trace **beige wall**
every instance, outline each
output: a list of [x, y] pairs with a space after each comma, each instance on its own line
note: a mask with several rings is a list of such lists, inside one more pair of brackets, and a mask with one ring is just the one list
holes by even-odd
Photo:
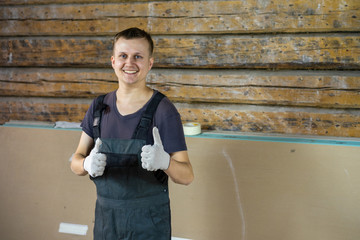
[[[269, 142], [186, 137], [189, 153], [195, 172], [195, 181], [189, 186], [170, 184], [172, 210], [173, 236], [199, 240], [223, 239], [250, 240], [306, 240], [310, 239], [325, 240], [336, 240], [340, 239], [355, 240], [360, 238], [359, 224], [360, 220], [359, 190], [360, 180], [360, 147]], [[81, 131], [10, 127], [0, 127], [0, 150], [1, 154], [0, 181], [0, 238], [9, 240], [28, 239], [46, 240], [51, 239], [91, 239], [94, 216], [95, 189], [88, 177], [76, 177], [70, 170], [68, 160], [77, 145]], [[60, 222], [89, 225], [88, 236], [80, 236], [58, 233]]]

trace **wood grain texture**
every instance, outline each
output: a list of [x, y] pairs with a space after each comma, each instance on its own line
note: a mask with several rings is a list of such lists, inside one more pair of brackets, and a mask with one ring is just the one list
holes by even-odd
[[223, 108], [204, 108], [192, 106], [188, 108], [185, 106], [178, 109], [184, 121], [195, 121], [201, 123], [204, 129], [219, 130], [226, 130], [246, 132], [271, 133], [292, 134], [318, 135], [325, 136], [323, 135], [336, 136], [359, 137], [360, 116], [358, 111], [351, 113], [345, 112], [325, 112], [315, 111], [313, 112], [309, 109], [289, 109], [285, 110], [277, 109], [270, 109], [266, 108], [262, 110], [260, 108], [255, 111], [241, 106], [231, 109], [227, 107]]
[[[360, 19], [360, 3], [356, 0], [336, 0], [325, 3], [316, 1], [303, 1], [297, 0], [286, 2], [280, 0], [268, 1], [249, 0], [245, 2], [241, 1], [176, 1], [144, 2], [130, 3], [125, 1], [121, 2], [104, 4], [99, 3], [89, 4], [75, 4], [82, 1], [78, 1], [73, 4], [61, 4], [55, 5], [44, 2], [39, 5], [12, 6], [1, 8], [0, 13], [0, 19], [8, 21], [0, 21], [1, 34], [9, 36], [14, 35], [90, 35], [96, 33], [96, 35], [112, 35], [119, 31], [132, 26], [138, 26], [154, 34], [201, 34], [279, 32], [326, 32], [355, 31], [359, 29]], [[29, 5], [28, 1], [22, 2]]]
[[163, 67], [174, 66], [193, 67], [195, 62], [195, 67], [212, 68], [266, 68], [291, 69], [359, 69], [359, 55], [360, 36], [328, 35], [298, 35], [276, 36], [228, 36], [202, 37], [191, 38], [193, 37], [181, 38], [172, 37], [159, 39], [157, 42], [158, 49], [156, 53], [157, 59], [164, 59], [158, 62], [156, 66]]
[[59, 99], [55, 101], [51, 99], [31, 98], [21, 98], [16, 99], [12, 98], [0, 98], [0, 120], [1, 124], [11, 120], [43, 121], [48, 122], [64, 121], [75, 122], [79, 122], [81, 121], [90, 105], [90, 100], [87, 101], [79, 100], [76, 102], [69, 99]]
[[[148, 80], [149, 86], [166, 94], [172, 101], [186, 103], [199, 102], [212, 104], [217, 103], [245, 104], [291, 106], [307, 106], [323, 108], [360, 108], [360, 73], [345, 74], [340, 72], [281, 71], [277, 72], [265, 71], [237, 71], [233, 70], [223, 71], [209, 70], [195, 71], [191, 70], [183, 71], [155, 69], [149, 73]], [[91, 98], [115, 90], [118, 86], [117, 81], [112, 69], [61, 69], [51, 70], [44, 68], [24, 69], [11, 68], [0, 71], [0, 95], [4, 96], [27, 97], [47, 97], [58, 98], [62, 97]]]
[[0, 0], [0, 123], [10, 120], [59, 121], [81, 121], [91, 101], [95, 96], [115, 90], [118, 85], [110, 63], [112, 48], [112, 35], [126, 28], [136, 26], [149, 31], [153, 36], [155, 44], [155, 65], [148, 77], [149, 86], [166, 94], [178, 107], [184, 121], [199, 121], [207, 129], [253, 132], [360, 137], [359, 129], [360, 101], [360, 0], [311, 1], [252, 0], [244, 1], [197, 1], [63, 0]]
[[[11, 5], [9, 6], [16, 5], [31, 5], [56, 4], [77, 4], [98, 3], [119, 3], [134, 2], [134, 0], [0, 0], [0, 4], [1, 3], [5, 5]], [[148, 0], [136, 0], [136, 2], [148, 2]], [[169, 1], [167, 0], [156, 0], [159, 1]]]
[[[203, 129], [218, 130], [226, 130], [246, 132], [271, 133], [291, 134], [322, 135], [345, 137], [360, 137], [359, 127], [360, 123], [360, 110], [351, 112], [345, 111], [313, 111], [309, 109], [282, 109], [268, 107], [238, 106], [224, 106], [220, 105], [216, 106], [176, 104], [183, 121], [196, 121], [201, 123]], [[61, 121], [79, 122], [83, 119], [91, 100], [78, 100], [78, 102], [69, 99], [54, 101], [55, 100], [34, 99], [30, 98], [24, 99], [7, 98], [0, 101], [0, 122], [3, 123], [12, 119], [21, 120], [27, 120], [46, 121], [50, 122]]]
[[[171, 68], [251, 68], [266, 69], [270, 68], [283, 69], [349, 69], [353, 70], [360, 69], [360, 36], [355, 35], [318, 35], [260, 36], [187, 36], [180, 37], [162, 36], [155, 37], [156, 50], [154, 54], [155, 60], [154, 67]], [[99, 37], [101, 38], [32, 38], [0, 39], [1, 52], [0, 59], [0, 66], [9, 66], [13, 67], [20, 66], [32, 67], [36, 66], [59, 67], [71, 66], [92, 67], [110, 67], [110, 57], [112, 53], [112, 42], [110, 38]]]
[[0, 95], [4, 96], [27, 97], [42, 97], [59, 98], [63, 97], [76, 98], [91, 98], [117, 89], [118, 85], [116, 77], [112, 69], [91, 69], [87, 68], [83, 69], [73, 68], [69, 69], [65, 68], [54, 69], [50, 68], [0, 68]]

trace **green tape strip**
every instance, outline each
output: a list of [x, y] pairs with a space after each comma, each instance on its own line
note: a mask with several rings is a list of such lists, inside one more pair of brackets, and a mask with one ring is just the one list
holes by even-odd
[[325, 139], [311, 138], [289, 137], [266, 136], [260, 136], [238, 135], [228, 134], [210, 133], [203, 133], [193, 136], [186, 136], [189, 137], [199, 138], [222, 139], [242, 140], [251, 141], [274, 142], [292, 143], [313, 144], [326, 145], [347, 146], [351, 146], [360, 147], [360, 139], [353, 140], [335, 139]]

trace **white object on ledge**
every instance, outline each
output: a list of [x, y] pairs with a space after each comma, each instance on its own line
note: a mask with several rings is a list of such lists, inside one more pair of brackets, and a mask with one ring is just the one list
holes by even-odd
[[81, 123], [70, 122], [62, 121], [58, 121], [56, 122], [55, 123], [54, 129], [55, 128], [81, 128], [80, 125]]

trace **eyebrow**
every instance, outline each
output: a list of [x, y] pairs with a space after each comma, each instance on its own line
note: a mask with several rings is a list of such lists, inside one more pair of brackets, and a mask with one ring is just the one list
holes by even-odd
[[[135, 52], [134, 55], [145, 55], [143, 53], [139, 52]], [[119, 55], [123, 54], [127, 54], [128, 56], [128, 53], [126, 52], [119, 52]]]

